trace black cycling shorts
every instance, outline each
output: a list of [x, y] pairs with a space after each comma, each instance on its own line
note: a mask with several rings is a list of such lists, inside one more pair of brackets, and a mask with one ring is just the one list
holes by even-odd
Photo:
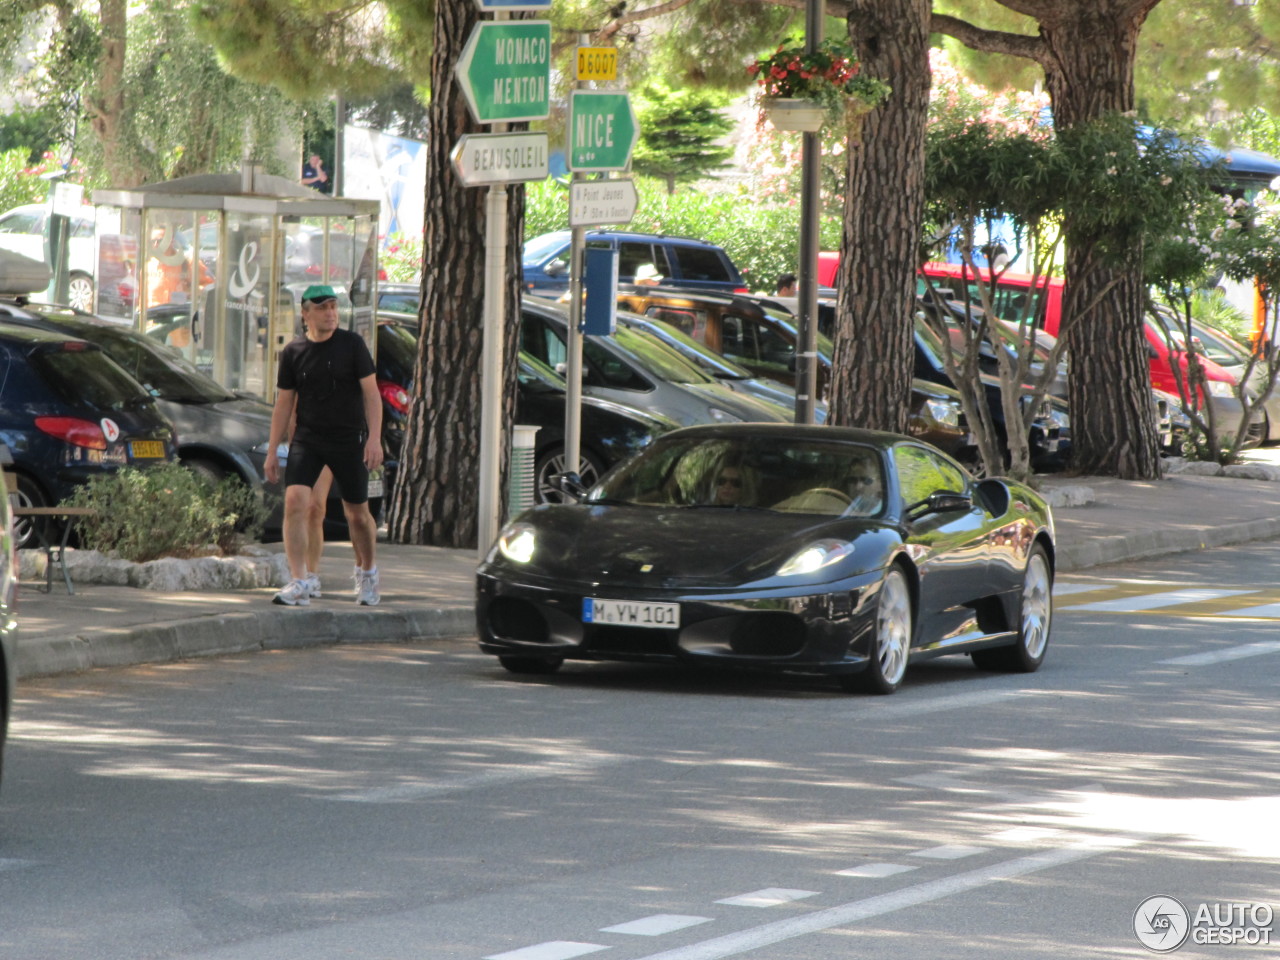
[[314, 486], [325, 466], [329, 467], [337, 484], [342, 500], [347, 503], [356, 504], [367, 502], [369, 473], [363, 461], [364, 444], [332, 446], [320, 444], [293, 442], [290, 447], [285, 473], [285, 487], [295, 485]]

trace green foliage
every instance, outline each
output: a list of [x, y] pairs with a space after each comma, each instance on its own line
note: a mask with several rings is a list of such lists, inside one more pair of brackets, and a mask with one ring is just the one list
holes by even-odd
[[0, 212], [25, 204], [44, 201], [48, 195], [48, 184], [33, 172], [28, 163], [28, 151], [24, 148], [15, 148], [0, 153]]
[[[674, 195], [667, 194], [660, 182], [637, 177], [638, 209], [632, 222], [617, 229], [699, 238], [722, 246], [741, 271], [749, 288], [770, 292], [778, 274], [797, 271], [800, 222], [798, 204], [766, 204], [736, 191], [714, 194], [687, 191]], [[568, 189], [552, 180], [526, 187], [525, 238], [530, 239], [549, 232], [568, 229]], [[833, 221], [824, 222], [820, 242], [823, 249], [839, 249], [840, 223]]]
[[423, 263], [422, 237], [406, 237], [400, 234], [393, 234], [388, 240], [379, 257], [379, 264], [385, 271], [387, 280], [393, 282], [416, 282], [420, 280]]
[[79, 521], [77, 527], [84, 547], [104, 552], [113, 551], [126, 560], [143, 562], [165, 556], [188, 557], [201, 553], [212, 543], [225, 554], [233, 553], [242, 540], [259, 537], [268, 511], [256, 494], [237, 478], [226, 478], [216, 485], [175, 462], [148, 469], [124, 468], [113, 474], [94, 477], [66, 501], [67, 505], [95, 509], [95, 515]]
[[10, 114], [0, 117], [0, 154], [19, 148], [26, 148], [28, 163], [34, 163], [55, 145], [59, 123], [48, 110], [18, 110]]
[[363, 0], [347, 3], [330, 0], [200, 0], [194, 8], [198, 37], [216, 46], [221, 59], [234, 75], [256, 83], [273, 85], [299, 101], [317, 99], [335, 93], [361, 97], [407, 81], [429, 81], [429, 56], [422, 55], [432, 33], [434, 3], [391, 0], [384, 4]]
[[856, 99], [873, 108], [889, 96], [890, 88], [884, 81], [863, 73], [852, 48], [847, 40], [828, 37], [818, 44], [816, 51], [808, 52], [804, 41], [794, 40], [780, 44], [773, 53], [754, 62], [748, 69], [748, 73], [756, 78], [764, 97], [804, 99], [819, 103], [833, 111], [842, 111], [847, 100]]
[[673, 193], [677, 183], [698, 180], [724, 167], [733, 153], [733, 147], [720, 143], [733, 129], [733, 123], [722, 111], [728, 104], [728, 97], [722, 94], [687, 89], [675, 91], [663, 83], [653, 82], [643, 87], [632, 99], [640, 127], [640, 137], [633, 154], [632, 165], [636, 173], [663, 179]]

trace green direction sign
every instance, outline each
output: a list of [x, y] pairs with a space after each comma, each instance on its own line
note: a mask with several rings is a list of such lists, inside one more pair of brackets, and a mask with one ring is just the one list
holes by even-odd
[[550, 113], [549, 87], [551, 56], [551, 28], [550, 21], [482, 21], [474, 27], [455, 69], [473, 115], [478, 123], [491, 123], [545, 119]]
[[626, 91], [573, 91], [570, 97], [569, 166], [571, 170], [584, 172], [618, 170], [627, 168], [639, 134], [639, 126]]

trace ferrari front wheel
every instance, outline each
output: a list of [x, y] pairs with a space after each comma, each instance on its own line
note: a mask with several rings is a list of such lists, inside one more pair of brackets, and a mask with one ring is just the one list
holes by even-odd
[[881, 694], [891, 694], [899, 688], [905, 675], [909, 657], [913, 617], [910, 592], [905, 576], [899, 567], [893, 566], [886, 574], [879, 591], [873, 635], [868, 653], [869, 662], [865, 670], [846, 679], [845, 689], [858, 689]]

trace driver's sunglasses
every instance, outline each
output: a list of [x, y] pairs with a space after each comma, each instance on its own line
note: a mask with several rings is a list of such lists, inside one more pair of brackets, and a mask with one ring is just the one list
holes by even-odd
[[717, 479], [717, 485], [720, 486], [728, 485], [737, 488], [741, 488], [743, 484], [742, 478], [734, 477], [722, 476]]
[[851, 478], [851, 482], [864, 485], [871, 485], [877, 482], [878, 478], [873, 476], [856, 476]]

